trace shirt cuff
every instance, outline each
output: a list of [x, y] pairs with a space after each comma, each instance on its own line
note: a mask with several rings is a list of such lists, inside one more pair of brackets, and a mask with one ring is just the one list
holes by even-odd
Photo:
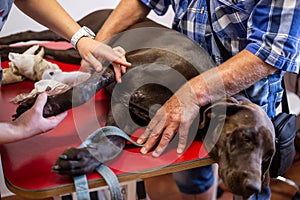
[[298, 63], [294, 60], [275, 53], [267, 49], [260, 47], [262, 46], [256, 43], [251, 43], [247, 45], [245, 49], [249, 51], [270, 65], [278, 69], [280, 69], [284, 71], [295, 73], [298, 73], [299, 69], [299, 63]]
[[165, 3], [168, 1], [160, 0], [153, 1], [151, 0], [139, 0], [152, 10], [158, 15], [161, 16], [165, 14], [166, 13], [168, 9], [170, 4]]

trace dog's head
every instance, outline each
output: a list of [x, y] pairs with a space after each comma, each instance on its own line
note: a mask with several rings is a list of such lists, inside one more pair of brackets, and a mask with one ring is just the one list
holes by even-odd
[[203, 113], [203, 121], [200, 125], [200, 129], [208, 130], [204, 142], [211, 155], [219, 165], [219, 175], [227, 186], [233, 193], [247, 198], [253, 194], [258, 192], [269, 184], [269, 168], [275, 149], [275, 135], [273, 125], [271, 121], [263, 110], [257, 105], [252, 103], [247, 99], [243, 97], [238, 97], [238, 99], [229, 96], [225, 101], [218, 102], [207, 108]]

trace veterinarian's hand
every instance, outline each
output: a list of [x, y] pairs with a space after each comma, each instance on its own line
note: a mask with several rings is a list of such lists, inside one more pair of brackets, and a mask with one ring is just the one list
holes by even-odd
[[102, 63], [103, 61], [107, 60], [112, 63], [115, 72], [116, 80], [119, 84], [121, 81], [121, 74], [125, 73], [126, 71], [126, 67], [130, 67], [131, 65], [130, 63], [126, 61], [125, 55], [125, 51], [124, 49], [120, 47], [116, 47], [113, 49], [109, 46], [103, 43], [97, 41], [90, 38], [84, 37], [78, 41], [77, 46], [78, 49], [80, 54], [83, 59], [81, 63], [81, 65], [83, 69], [83, 71], [90, 71], [89, 68], [96, 69], [96, 71], [100, 72], [103, 68]]
[[188, 132], [191, 125], [194, 120], [199, 113], [199, 108], [196, 97], [188, 83], [186, 84], [176, 92], [157, 112], [153, 118], [150, 122], [145, 131], [142, 135], [137, 142], [141, 144], [145, 142], [144, 146], [141, 150], [141, 153], [146, 154], [159, 140], [159, 143], [155, 150], [152, 154], [152, 156], [156, 157], [160, 156], [174, 136], [178, 131], [179, 137], [179, 141], [177, 149], [177, 153], [182, 153], [186, 147], [187, 141]]
[[43, 108], [47, 101], [47, 93], [43, 93], [38, 96], [34, 105], [29, 110], [25, 112], [18, 118], [12, 123], [16, 125], [16, 126], [20, 128], [20, 132], [24, 134], [23, 138], [25, 138], [33, 136], [40, 133], [46, 132], [52, 129], [58, 125], [67, 115], [67, 112], [64, 112], [56, 116], [53, 116], [48, 118], [44, 118], [43, 115]]
[[89, 173], [93, 171], [99, 166], [101, 165], [101, 162], [92, 155], [87, 149], [88, 148], [68, 148], [60, 155], [56, 162], [56, 165], [52, 167], [52, 171], [59, 174], [65, 175], [69, 175], [74, 176]]

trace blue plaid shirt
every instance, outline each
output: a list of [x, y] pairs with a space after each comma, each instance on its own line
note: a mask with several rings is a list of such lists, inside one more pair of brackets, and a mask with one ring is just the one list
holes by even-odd
[[[280, 102], [282, 96], [281, 79], [285, 71], [295, 73], [299, 73], [300, 59], [300, 28], [300, 0], [286, 0], [282, 1], [274, 0], [210, 0], [210, 4], [213, 28], [223, 45], [231, 56], [235, 55], [244, 49], [248, 50], [269, 64], [279, 69], [276, 73], [265, 78], [259, 81], [249, 88], [245, 90], [245, 93], [251, 101], [261, 106], [268, 114], [271, 118], [275, 116], [276, 102]], [[159, 15], [165, 14], [170, 5], [175, 13], [173, 24], [173, 29], [178, 31], [186, 35], [208, 51], [217, 65], [223, 62], [223, 59], [213, 37], [208, 19], [206, 0], [140, 0], [146, 5], [153, 10]]]

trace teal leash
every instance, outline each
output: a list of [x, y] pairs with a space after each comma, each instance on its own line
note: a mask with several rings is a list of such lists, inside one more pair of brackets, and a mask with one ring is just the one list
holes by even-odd
[[89, 190], [88, 185], [88, 183], [86, 175], [81, 175], [77, 176], [74, 176], [73, 178], [75, 187], [78, 200], [90, 200]]

